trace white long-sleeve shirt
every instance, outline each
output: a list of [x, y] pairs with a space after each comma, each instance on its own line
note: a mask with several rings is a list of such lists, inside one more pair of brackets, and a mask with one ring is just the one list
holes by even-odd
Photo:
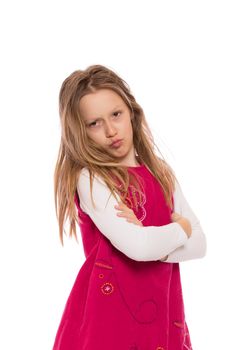
[[[178, 213], [190, 221], [192, 229], [192, 235], [188, 238], [180, 224], [174, 222], [161, 226], [140, 226], [126, 221], [126, 218], [117, 216], [118, 210], [113, 207], [118, 203], [103, 180], [95, 174], [93, 182], [93, 198], [96, 208], [94, 208], [91, 200], [90, 181], [90, 177], [88, 169], [86, 167], [82, 169], [77, 185], [77, 191], [79, 196], [81, 209], [88, 214], [97, 227], [111, 242], [115, 247], [127, 256], [134, 260], [141, 261], [154, 261], [159, 260], [168, 255], [168, 258], [163, 262], [178, 262], [205, 257], [206, 251], [206, 238], [199, 221], [186, 200], [180, 186], [176, 181], [174, 195], [174, 212]], [[116, 193], [118, 200], [121, 201], [120, 196]]]

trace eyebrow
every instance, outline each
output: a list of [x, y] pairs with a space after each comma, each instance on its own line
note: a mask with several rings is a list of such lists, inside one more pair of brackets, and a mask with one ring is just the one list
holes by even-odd
[[[101, 117], [95, 117], [97, 118], [93, 118], [89, 120], [90, 119], [87, 120], [86, 118], [85, 121], [87, 123], [95, 121], [102, 119]], [[110, 114], [112, 114], [115, 110], [116, 108], [120, 108], [121, 106], [122, 105], [118, 105], [114, 107]]]

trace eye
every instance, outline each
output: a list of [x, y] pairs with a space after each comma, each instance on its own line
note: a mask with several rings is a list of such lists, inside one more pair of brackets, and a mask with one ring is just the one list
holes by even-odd
[[90, 127], [95, 126], [95, 123], [97, 122], [93, 122], [88, 125]]
[[[88, 125], [89, 128], [92, 128], [98, 126], [98, 121], [99, 123], [98, 119], [97, 121], [92, 122], [89, 124]], [[112, 114], [117, 117], [119, 116], [120, 113], [121, 115], [121, 111], [117, 111]]]
[[112, 114], [114, 115], [119, 113], [120, 115], [121, 111], [117, 111]]
[[88, 127], [90, 127], [91, 128], [96, 126], [97, 124], [98, 126], [98, 121], [95, 121], [93, 122], [89, 124], [88, 123]]

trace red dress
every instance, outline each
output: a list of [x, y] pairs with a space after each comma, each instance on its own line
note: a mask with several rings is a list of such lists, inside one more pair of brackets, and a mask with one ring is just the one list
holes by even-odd
[[[102, 234], [88, 215], [81, 210], [78, 194], [76, 191], [75, 200], [79, 215], [83, 222], [80, 227], [86, 259], [79, 271], [65, 306], [52, 350], [192, 350], [188, 328], [185, 318], [179, 263], [167, 263], [159, 261], [136, 261], [128, 257], [112, 245], [110, 241]], [[145, 166], [133, 168], [143, 174], [145, 195], [143, 201], [139, 205], [139, 209], [134, 211], [138, 219], [142, 221], [144, 226], [161, 226], [171, 223], [171, 210], [167, 205], [160, 185]], [[132, 192], [129, 191], [129, 199]]]

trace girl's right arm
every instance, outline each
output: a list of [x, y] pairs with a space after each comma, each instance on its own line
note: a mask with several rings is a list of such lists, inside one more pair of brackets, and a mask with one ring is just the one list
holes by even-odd
[[[77, 186], [77, 190], [80, 201], [80, 205], [83, 211], [88, 214], [99, 230], [103, 234], [108, 238], [115, 247], [131, 259], [139, 261], [154, 261], [159, 260], [187, 242], [188, 237], [182, 227], [176, 221], [162, 226], [145, 226], [133, 225], [125, 220], [121, 220], [116, 214], [114, 207], [118, 203], [103, 180], [99, 177], [95, 176], [93, 180], [93, 199], [97, 208], [94, 208], [91, 200], [90, 183], [90, 176], [87, 168], [83, 168], [80, 174]], [[116, 194], [119, 203], [122, 199]]]

